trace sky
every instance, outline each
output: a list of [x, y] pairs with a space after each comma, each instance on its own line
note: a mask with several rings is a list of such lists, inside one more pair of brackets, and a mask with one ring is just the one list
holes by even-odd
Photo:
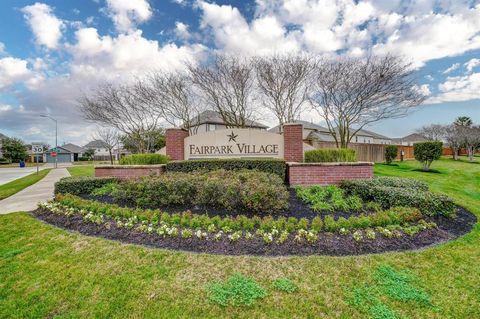
[[[0, 133], [21, 138], [26, 142], [45, 142], [54, 145], [54, 122], [39, 115], [48, 114], [58, 120], [59, 144], [67, 143], [86, 144], [94, 135], [95, 125], [84, 121], [78, 109], [77, 99], [103, 83], [128, 83], [154, 70], [170, 71], [183, 70], [185, 63], [203, 63], [210, 54], [221, 53], [246, 56], [305, 52], [333, 57], [338, 55], [361, 57], [371, 53], [380, 55], [388, 53], [401, 56], [413, 64], [419, 83], [419, 87], [428, 97], [424, 104], [416, 108], [405, 118], [379, 122], [367, 128], [390, 137], [400, 137], [411, 133], [423, 125], [452, 122], [457, 116], [470, 116], [474, 122], [480, 123], [480, 1], [464, 0], [369, 0], [253, 0], [221, 1], [199, 0], [89, 0], [75, 1], [53, 0], [44, 1], [2, 0], [0, 4]], [[321, 118], [313, 111], [306, 111], [301, 119], [318, 123]], [[261, 118], [265, 124], [275, 126], [275, 119], [268, 115]]]

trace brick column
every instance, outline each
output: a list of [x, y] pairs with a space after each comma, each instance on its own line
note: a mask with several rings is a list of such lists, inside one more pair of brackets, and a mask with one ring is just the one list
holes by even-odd
[[284, 145], [284, 159], [288, 162], [303, 162], [304, 158], [303, 145], [303, 125], [295, 123], [287, 123], [283, 125]]
[[184, 160], [184, 139], [189, 135], [187, 130], [179, 128], [170, 128], [166, 130], [166, 155], [170, 157], [171, 160]]

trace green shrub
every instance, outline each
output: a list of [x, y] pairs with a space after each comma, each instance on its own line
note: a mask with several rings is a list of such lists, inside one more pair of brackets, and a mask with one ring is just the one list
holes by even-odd
[[388, 164], [392, 163], [395, 158], [397, 157], [398, 151], [398, 147], [395, 145], [386, 145], [385, 150], [385, 159], [387, 164]]
[[123, 165], [145, 165], [166, 164], [168, 161], [168, 157], [164, 155], [160, 154], [133, 154], [122, 157], [120, 160], [120, 164]]
[[267, 173], [277, 174], [283, 180], [285, 180], [286, 172], [286, 164], [284, 160], [270, 159], [213, 159], [211, 160], [198, 160], [176, 161], [167, 163], [166, 168], [167, 172], [180, 172], [187, 173], [201, 170], [206, 171], [210, 171], [222, 169], [227, 170], [240, 170], [244, 169], [261, 171]]
[[349, 193], [353, 191], [358, 192], [363, 190], [366, 191], [371, 187], [395, 187], [400, 188], [409, 189], [413, 191], [428, 191], [428, 186], [425, 182], [413, 179], [409, 179], [394, 177], [374, 177], [373, 179], [365, 180], [345, 180], [341, 182], [340, 187]]
[[364, 201], [370, 202], [371, 201], [378, 203], [384, 209], [396, 206], [413, 207], [418, 208], [423, 213], [430, 216], [441, 215], [449, 216], [455, 213], [456, 206], [452, 199], [444, 195], [432, 193], [426, 190], [429, 188], [423, 183], [412, 180], [404, 179], [380, 178], [369, 180], [355, 180], [345, 181], [341, 183], [341, 187], [350, 195], [357, 195]]
[[0, 165], [5, 164], [9, 164], [12, 162], [8, 159], [3, 157], [0, 157]]
[[350, 149], [317, 149], [315, 150], [305, 151], [305, 162], [309, 163], [330, 162], [356, 162], [356, 155], [354, 150]]
[[233, 171], [218, 170], [209, 172], [198, 171], [190, 173], [168, 172], [157, 177], [151, 177], [124, 181], [120, 183], [112, 195], [119, 200], [126, 201], [143, 208], [154, 207], [162, 207], [179, 205], [213, 207], [223, 208], [230, 211], [238, 210], [259, 213], [271, 213], [283, 210], [288, 207], [288, 192], [282, 181], [277, 175], [248, 170]]
[[208, 298], [213, 302], [222, 306], [232, 305], [234, 306], [245, 305], [250, 306], [258, 299], [264, 298], [267, 294], [265, 290], [253, 280], [248, 278], [241, 274], [238, 273], [228, 278], [226, 282], [215, 282], [208, 285], [207, 290]]
[[413, 148], [414, 152], [414, 156], [417, 161], [421, 162], [423, 166], [423, 170], [428, 171], [432, 162], [441, 158], [443, 147], [443, 143], [439, 141], [427, 141], [429, 142], [414, 143]]
[[344, 190], [334, 185], [326, 186], [312, 185], [314, 186], [306, 187], [299, 186], [295, 187], [296, 194], [303, 202], [309, 203], [313, 211], [318, 212], [330, 212], [334, 210], [349, 211], [360, 211], [363, 207], [363, 202], [359, 196], [345, 196]]
[[108, 177], [102, 178], [86, 176], [82, 176], [80, 177], [66, 177], [61, 179], [57, 182], [55, 184], [54, 190], [55, 194], [61, 193], [66, 194], [78, 195], [83, 194], [89, 194], [93, 191], [102, 187], [107, 184], [118, 181], [118, 179], [113, 177]]

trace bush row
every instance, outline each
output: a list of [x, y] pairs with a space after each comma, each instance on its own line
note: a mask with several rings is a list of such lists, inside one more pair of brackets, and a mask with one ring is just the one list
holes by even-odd
[[313, 211], [317, 212], [338, 210], [343, 211], [353, 211], [351, 212], [360, 211], [363, 207], [363, 201], [357, 195], [349, 196], [345, 196], [344, 191], [336, 186], [333, 185], [324, 187], [315, 184], [314, 186], [306, 187], [299, 186], [295, 187], [297, 197], [310, 205]]
[[423, 192], [428, 191], [428, 186], [425, 182], [413, 179], [400, 178], [396, 177], [385, 177], [375, 177], [369, 180], [346, 180], [341, 183], [341, 187], [348, 192], [352, 192], [352, 188], [361, 189], [361, 188], [378, 187], [393, 187], [400, 188], [409, 189], [413, 191], [419, 191]]
[[114, 177], [109, 177], [101, 178], [86, 176], [80, 177], [66, 177], [61, 179], [57, 182], [55, 184], [54, 190], [55, 194], [61, 193], [64, 194], [70, 194], [74, 195], [89, 194], [96, 189], [100, 188], [109, 183], [117, 182], [119, 180]]
[[325, 231], [331, 232], [340, 231], [348, 231], [356, 229], [365, 229], [373, 227], [385, 227], [391, 225], [403, 225], [418, 221], [423, 217], [418, 209], [398, 207], [366, 215], [351, 216], [347, 218], [340, 217], [336, 221], [331, 214], [322, 219], [319, 215], [310, 221], [305, 218], [298, 219], [294, 217], [280, 217], [275, 219], [271, 216], [260, 217], [256, 216], [250, 218], [243, 215], [232, 217], [224, 217], [192, 214], [188, 211], [181, 213], [169, 213], [158, 210], [147, 210], [126, 208], [111, 204], [105, 204], [90, 200], [85, 200], [69, 194], [57, 194], [56, 202], [69, 208], [87, 214], [104, 215], [115, 219], [124, 218], [146, 222], [155, 226], [159, 224], [211, 231], [221, 230], [227, 233], [234, 231], [254, 231], [259, 229], [264, 232], [269, 232], [273, 230], [291, 232], [298, 230]]
[[149, 177], [136, 180], [127, 180], [120, 183], [112, 194], [117, 200], [129, 202], [143, 208], [156, 208], [170, 206], [185, 205], [191, 207], [197, 206], [221, 208], [230, 211], [243, 211], [257, 213], [274, 213], [288, 208], [288, 192], [281, 179], [276, 175], [257, 171], [247, 170], [232, 171], [222, 170], [210, 171], [212, 172], [196, 171], [190, 173], [168, 172], [157, 177]]
[[416, 207], [423, 213], [430, 216], [442, 215], [447, 216], [451, 216], [455, 214], [456, 210], [456, 206], [452, 199], [444, 195], [432, 193], [423, 189], [425, 189], [422, 185], [410, 186], [405, 186], [410, 182], [400, 183], [396, 187], [387, 185], [393, 185], [396, 183], [390, 184], [391, 180], [383, 180], [388, 182], [382, 183], [382, 181], [373, 179], [362, 181], [358, 180], [354, 181], [344, 181], [340, 186], [345, 189], [347, 194], [353, 195], [357, 195], [365, 201], [372, 201], [380, 204], [383, 209], [396, 206], [403, 206]]
[[206, 171], [210, 171], [222, 169], [227, 170], [240, 170], [244, 169], [255, 170], [278, 175], [282, 180], [285, 180], [286, 172], [286, 164], [284, 160], [268, 159], [214, 159], [212, 160], [198, 160], [176, 161], [167, 163], [166, 170], [172, 172], [180, 172], [187, 173], [201, 170]]
[[315, 150], [305, 151], [305, 162], [309, 163], [328, 162], [356, 162], [356, 155], [354, 150], [350, 149], [317, 149]]
[[166, 164], [168, 161], [168, 157], [164, 155], [160, 154], [133, 154], [122, 157], [120, 160], [120, 164], [123, 165], [147, 165]]

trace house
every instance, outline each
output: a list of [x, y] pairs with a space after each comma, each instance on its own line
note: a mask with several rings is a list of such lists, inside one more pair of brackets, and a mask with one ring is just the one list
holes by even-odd
[[415, 143], [428, 141], [428, 139], [424, 136], [418, 133], [412, 133], [412, 134], [399, 138], [395, 138], [393, 139], [393, 143], [397, 145], [408, 146], [413, 146]]
[[85, 149], [77, 145], [70, 143], [60, 146], [64, 149], [70, 151], [73, 155], [73, 161], [78, 161], [80, 156], [81, 157], [82, 157], [84, 152], [85, 152]]
[[[54, 162], [62, 163], [66, 163], [73, 162], [74, 160], [74, 155], [71, 151], [60, 146], [49, 149], [45, 152], [43, 156], [43, 162], [50, 163], [56, 163]], [[57, 153], [56, 158], [52, 156], [53, 151]]]
[[[110, 154], [108, 146], [108, 144], [100, 140], [94, 140], [83, 146], [84, 151], [91, 149], [95, 150], [94, 155], [94, 160], [110, 160]], [[114, 151], [116, 150], [112, 150], [112, 153], [114, 160], [118, 160], [118, 154]]]
[[[312, 146], [316, 142], [335, 142], [334, 138], [331, 134], [328, 128], [312, 123], [305, 121], [298, 120], [293, 123], [298, 123], [303, 125], [303, 139]], [[392, 140], [387, 137], [374, 132], [363, 129], [361, 129], [351, 138], [351, 143], [368, 144], [391, 144]], [[281, 127], [277, 126], [268, 131], [279, 133]]]
[[[191, 129], [192, 134], [197, 134], [217, 130], [226, 129], [228, 128], [220, 114], [220, 113], [212, 110], [208, 110], [201, 113], [193, 119], [192, 123], [194, 123]], [[254, 129], [259, 129], [264, 130], [268, 128], [268, 127], [260, 123], [251, 120], [247, 120], [246, 127]]]

